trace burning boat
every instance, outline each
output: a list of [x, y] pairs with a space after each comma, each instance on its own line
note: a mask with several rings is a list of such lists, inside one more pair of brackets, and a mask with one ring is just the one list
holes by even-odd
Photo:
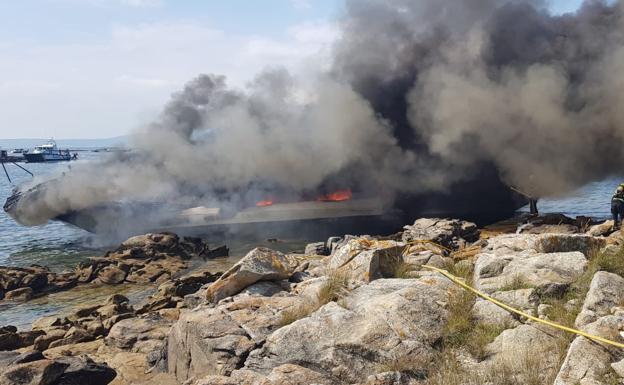
[[[54, 220], [65, 222], [93, 233], [114, 234], [123, 236], [151, 231], [171, 231], [186, 235], [207, 235], [216, 233], [241, 232], [265, 233], [277, 236], [287, 236], [297, 232], [305, 231], [324, 236], [340, 233], [391, 232], [399, 230], [402, 225], [420, 217], [452, 217], [472, 220], [482, 224], [488, 223], [511, 216], [517, 209], [527, 203], [526, 199], [502, 183], [494, 172], [484, 170], [477, 181], [462, 182], [453, 187], [459, 193], [443, 192], [397, 196], [391, 198], [368, 194], [364, 191], [345, 188], [294, 199], [287, 194], [275, 194], [250, 200], [235, 207], [228, 205], [217, 205], [185, 204], [159, 201], [155, 202], [119, 201], [100, 204], [76, 210], [46, 214]], [[4, 205], [4, 210], [19, 222], [30, 202], [37, 201], [49, 186], [44, 183], [23, 191], [16, 190]]]

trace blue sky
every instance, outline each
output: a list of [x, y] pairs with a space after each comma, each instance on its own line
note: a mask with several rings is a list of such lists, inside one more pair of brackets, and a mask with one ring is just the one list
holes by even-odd
[[[170, 95], [189, 79], [202, 72], [225, 73], [234, 85], [242, 85], [260, 68], [278, 63], [294, 68], [323, 64], [324, 56], [337, 33], [333, 22], [341, 11], [341, 0], [24, 0], [0, 0], [0, 138], [37, 137], [94, 138], [121, 135], [150, 121]], [[550, 4], [554, 13], [576, 10], [582, 0], [556, 0]]]

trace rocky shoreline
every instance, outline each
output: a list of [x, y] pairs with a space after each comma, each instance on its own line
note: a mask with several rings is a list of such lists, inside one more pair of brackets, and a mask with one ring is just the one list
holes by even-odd
[[202, 239], [189, 237], [181, 238], [174, 234], [149, 234], [133, 237], [125, 241], [116, 249], [100, 257], [92, 257], [78, 265], [74, 270], [57, 273], [51, 272], [48, 268], [36, 265], [24, 268], [0, 266], [0, 301], [23, 301], [53, 293], [72, 289], [79, 285], [91, 283], [96, 284], [115, 285], [125, 283], [147, 284], [164, 282], [172, 279], [175, 275], [188, 268], [188, 261], [192, 258], [210, 259], [229, 255], [229, 249], [225, 246], [211, 248]]
[[547, 216], [480, 229], [472, 223], [446, 219], [420, 219], [392, 236], [343, 236], [308, 245], [304, 254], [289, 254], [257, 247], [225, 273], [199, 269], [179, 276], [189, 258], [219, 256], [225, 249], [212, 250], [201, 240], [183, 239], [171, 234], [152, 234], [131, 238], [105, 257], [92, 259], [68, 275], [52, 275], [43, 268], [0, 270], [0, 286], [8, 299], [20, 298], [14, 291], [29, 287], [34, 295], [44, 295], [52, 290], [80, 290], [80, 283], [116, 284], [135, 282], [157, 284], [156, 292], [142, 303], [133, 307], [123, 295], [114, 295], [101, 304], [79, 308], [66, 317], [50, 316], [35, 321], [30, 331], [20, 331], [9, 325], [0, 328], [0, 384], [187, 384], [191, 385], [354, 384], [370, 385], [411, 384], [531, 384], [584, 385], [621, 383], [624, 376], [624, 354], [617, 348], [518, 317], [461, 289], [442, 275], [421, 267], [426, 264], [444, 269], [496, 299], [532, 315], [624, 343], [624, 235], [612, 232], [610, 223], [593, 223], [590, 219]]

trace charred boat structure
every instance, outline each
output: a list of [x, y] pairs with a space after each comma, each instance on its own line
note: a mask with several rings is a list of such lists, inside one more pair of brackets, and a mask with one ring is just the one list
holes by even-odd
[[[529, 200], [501, 182], [494, 170], [484, 169], [476, 180], [456, 184], [453, 189], [462, 193], [444, 192], [403, 195], [390, 199], [347, 189], [342, 189], [320, 195], [314, 199], [284, 200], [272, 198], [262, 199], [237, 208], [206, 205], [189, 205], [167, 202], [112, 202], [56, 214], [52, 219], [68, 223], [93, 233], [126, 235], [142, 233], [148, 231], [171, 231], [186, 235], [205, 235], [214, 233], [247, 232], [284, 236], [297, 232], [306, 231], [325, 236], [340, 233], [362, 234], [369, 232], [388, 233], [399, 230], [401, 225], [420, 217], [452, 217], [468, 219], [483, 224], [509, 217], [519, 208], [525, 205]], [[19, 222], [21, 217], [20, 212], [28, 209], [28, 202], [39, 199], [45, 192], [46, 184], [42, 184], [25, 191], [15, 190], [5, 203], [4, 210]]]

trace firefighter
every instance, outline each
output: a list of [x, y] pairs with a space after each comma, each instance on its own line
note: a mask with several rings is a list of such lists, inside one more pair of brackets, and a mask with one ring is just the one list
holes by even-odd
[[624, 216], [624, 183], [618, 186], [612, 198], [611, 203], [611, 210], [614, 222], [614, 229], [616, 230], [620, 228], [621, 221]]

